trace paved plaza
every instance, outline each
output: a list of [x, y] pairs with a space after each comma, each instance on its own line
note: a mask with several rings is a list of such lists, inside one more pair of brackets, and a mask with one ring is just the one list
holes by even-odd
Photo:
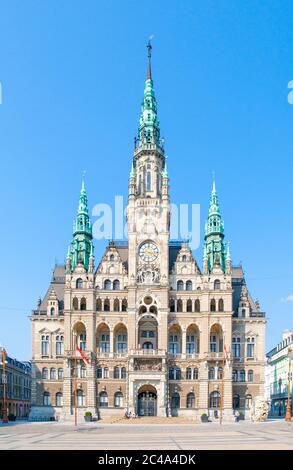
[[64, 424], [55, 422], [43, 423], [33, 423], [23, 422], [0, 426], [0, 449], [20, 450], [31, 449], [89, 449], [120, 450], [124, 449], [139, 450], [192, 450], [215, 449], [281, 449], [286, 450], [293, 449], [293, 424], [288, 424], [283, 421], [270, 421], [263, 423], [244, 422], [219, 425], [219, 423], [195, 424], [181, 424], [170, 421], [170, 424], [152, 424], [142, 419], [138, 422], [108, 423], [99, 422], [86, 424], [80, 423], [75, 430], [74, 424]]

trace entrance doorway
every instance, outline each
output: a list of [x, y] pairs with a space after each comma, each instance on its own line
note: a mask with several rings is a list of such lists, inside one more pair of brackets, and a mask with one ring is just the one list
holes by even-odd
[[138, 393], [138, 407], [137, 412], [138, 416], [157, 416], [157, 393], [155, 388], [151, 386], [145, 386], [141, 387]]

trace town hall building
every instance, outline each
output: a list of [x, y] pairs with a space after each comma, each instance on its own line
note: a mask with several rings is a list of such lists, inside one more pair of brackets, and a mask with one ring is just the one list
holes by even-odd
[[[242, 267], [232, 265], [229, 247], [225, 242], [224, 229], [215, 182], [212, 187], [209, 210], [205, 227], [202, 266], [195, 258], [187, 241], [170, 241], [170, 204], [169, 179], [158, 117], [151, 70], [151, 46], [149, 43], [147, 75], [139, 125], [128, 186], [127, 226], [128, 242], [109, 241], [101, 261], [95, 262], [92, 229], [84, 180], [82, 185], [72, 239], [64, 266], [56, 265], [48, 291], [30, 317], [32, 324], [32, 400], [31, 419], [49, 419], [72, 420], [76, 409], [79, 420], [87, 410], [96, 418], [108, 416], [123, 416], [126, 410], [141, 416], [184, 416], [198, 420], [204, 413], [215, 419], [222, 413], [224, 419], [231, 419], [236, 409], [248, 418], [255, 397], [264, 395], [265, 345], [265, 315], [248, 291]], [[87, 360], [76, 356], [77, 346]]]

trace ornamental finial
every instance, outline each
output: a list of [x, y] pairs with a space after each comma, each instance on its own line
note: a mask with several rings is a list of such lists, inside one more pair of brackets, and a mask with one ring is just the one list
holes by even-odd
[[151, 52], [152, 48], [151, 41], [153, 39], [153, 35], [149, 38], [147, 46], [148, 52], [148, 65], [147, 76], [147, 80], [152, 80], [151, 71]]

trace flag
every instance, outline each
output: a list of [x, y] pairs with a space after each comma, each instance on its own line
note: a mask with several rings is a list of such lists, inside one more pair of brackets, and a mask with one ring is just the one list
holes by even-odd
[[90, 365], [90, 361], [89, 360], [86, 356], [78, 346], [76, 346], [76, 356], [82, 358], [84, 361], [85, 362], [89, 365]]
[[231, 355], [230, 351], [228, 352], [225, 344], [224, 346], [224, 358], [225, 362], [229, 367], [230, 365]]

